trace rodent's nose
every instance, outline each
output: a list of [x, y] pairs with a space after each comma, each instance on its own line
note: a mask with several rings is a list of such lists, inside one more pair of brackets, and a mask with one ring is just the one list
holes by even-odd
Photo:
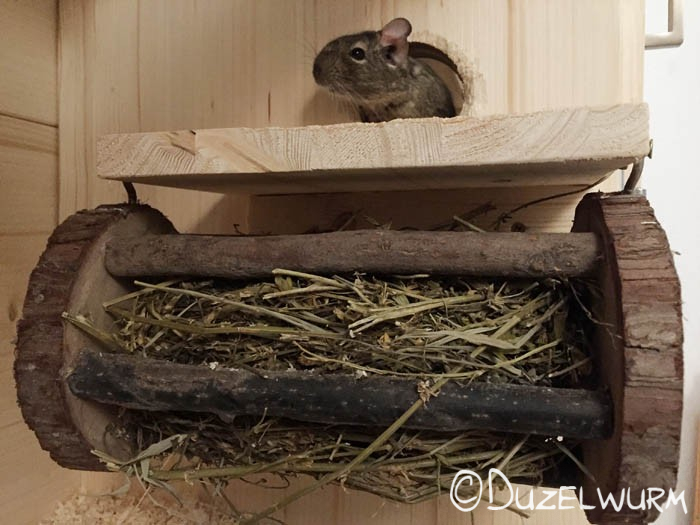
[[314, 62], [313, 69], [313, 75], [315, 80], [318, 81], [318, 79], [321, 73], [321, 69], [318, 63], [319, 62]]

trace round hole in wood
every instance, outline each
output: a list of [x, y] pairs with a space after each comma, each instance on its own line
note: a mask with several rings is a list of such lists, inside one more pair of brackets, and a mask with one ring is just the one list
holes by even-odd
[[414, 58], [429, 65], [433, 70], [445, 83], [450, 91], [457, 115], [463, 114], [471, 105], [473, 96], [471, 75], [466, 69], [458, 67], [458, 62], [451, 58], [447, 52], [435, 46], [424, 42], [412, 41], [410, 44], [410, 49], [409, 54]]

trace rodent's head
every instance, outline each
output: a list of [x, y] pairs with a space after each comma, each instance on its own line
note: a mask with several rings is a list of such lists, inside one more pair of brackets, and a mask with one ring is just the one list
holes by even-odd
[[316, 83], [332, 92], [358, 101], [369, 100], [379, 100], [387, 96], [387, 92], [403, 90], [407, 85], [409, 44], [407, 38], [412, 29], [409, 21], [403, 18], [397, 18], [386, 24], [379, 32], [369, 31], [340, 37], [328, 43], [314, 59], [313, 74]]

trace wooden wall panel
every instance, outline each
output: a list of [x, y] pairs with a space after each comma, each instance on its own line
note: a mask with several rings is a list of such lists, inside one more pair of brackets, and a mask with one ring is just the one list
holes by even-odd
[[51, 511], [56, 501], [67, 497], [78, 488], [81, 474], [60, 468], [40, 448], [34, 435], [24, 422], [17, 404], [13, 373], [15, 325], [21, 313], [28, 277], [46, 243], [47, 237], [56, 224], [58, 184], [57, 77], [57, 0], [0, 0], [0, 450], [0, 514], [4, 523], [32, 524]]
[[520, 0], [511, 2], [510, 21], [510, 111], [525, 112], [574, 105], [605, 105], [617, 102], [642, 102], [642, 72], [644, 41], [643, 21], [644, 5], [642, 1], [574, 0]]
[[[230, 105], [235, 96], [228, 78], [212, 65], [231, 62], [231, 54], [208, 56], [203, 46], [206, 42], [214, 51], [220, 44], [216, 28], [233, 21], [225, 16], [229, 2], [139, 2], [132, 0], [108, 0], [102, 1], [62, 0], [59, 7], [60, 25], [60, 166], [59, 217], [63, 219], [79, 209], [126, 200], [121, 184], [97, 180], [95, 172], [95, 138], [106, 133], [151, 130], [176, 127], [187, 127], [197, 123], [203, 127], [216, 127], [231, 121]], [[200, 232], [231, 231], [234, 224], [244, 224], [248, 199], [206, 193], [159, 188], [138, 188], [141, 200], [160, 209], [183, 231]], [[205, 85], [208, 77], [223, 88], [215, 95], [208, 94]], [[217, 22], [213, 6], [222, 11], [221, 19]], [[210, 31], [206, 26], [210, 23], [215, 24]]]
[[[378, 27], [395, 15], [410, 18], [417, 38], [427, 29], [462, 44], [478, 73], [474, 115], [529, 111], [572, 105], [642, 101], [643, 0], [376, 0], [236, 0], [60, 0], [60, 165], [59, 218], [64, 218], [75, 210], [125, 198], [119, 184], [98, 180], [95, 173], [95, 138], [108, 133], [242, 126], [252, 127], [320, 124], [348, 120], [347, 111], [315, 87], [310, 72], [314, 54], [330, 39], [344, 33]], [[254, 232], [299, 232], [314, 227], [327, 228], [343, 211], [358, 211], [396, 225], [430, 225], [492, 199], [503, 210], [534, 198], [551, 194], [553, 189], [499, 193], [477, 189], [454, 192], [367, 193], [330, 195], [261, 197], [223, 196], [174, 189], [139, 187], [139, 197], [165, 212], [182, 231], [232, 232], [234, 223]], [[416, 507], [397, 508], [374, 497], [333, 487], [296, 503], [283, 513], [289, 524], [406, 523], [469, 523], [469, 518], [456, 511], [445, 498]], [[528, 209], [516, 218], [534, 230], [568, 230], [576, 196]], [[474, 522], [480, 525], [520, 523], [586, 523], [579, 511], [538, 513], [526, 522], [511, 513], [478, 511]], [[231, 497], [244, 508], [259, 508], [282, 497], [286, 491], [266, 491], [238, 482], [232, 486]], [[619, 188], [620, 176], [607, 181], [606, 189]], [[84, 476], [86, 487], [98, 486], [95, 476]]]
[[56, 22], [57, 0], [0, 0], [0, 113], [55, 126], [57, 122], [57, 26]]
[[55, 225], [57, 216], [58, 169], [57, 154], [58, 140], [56, 128], [6, 116], [0, 115], [0, 186], [3, 190], [0, 194], [0, 208], [3, 216], [0, 225], [0, 234], [31, 234], [51, 231]]
[[[449, 223], [454, 215], [459, 215], [489, 203], [496, 209], [473, 220], [474, 225], [491, 230], [500, 215], [516, 208], [522, 203], [571, 191], [570, 187], [547, 186], [543, 188], [522, 188], [505, 191], [494, 188], [479, 188], [449, 191], [348, 193], [340, 194], [321, 194], [290, 196], [258, 196], [252, 198], [249, 219], [253, 234], [275, 232], [288, 234], [312, 231], [329, 231], [342, 225], [353, 213], [357, 216], [353, 227], [372, 228], [367, 218], [380, 224], [390, 224], [394, 228], [432, 228], [445, 223]], [[519, 211], [500, 228], [508, 232], [514, 222], [521, 222], [531, 232], [552, 231], [569, 231], [572, 224], [571, 211], [581, 199], [581, 193], [544, 202]], [[616, 174], [596, 188], [601, 191], [616, 191], [620, 186], [620, 176]]]
[[[536, 110], [571, 105], [641, 101], [642, 24], [643, 0], [527, 1], [485, 0], [434, 3], [427, 0], [363, 1], [254, 1], [116, 0], [91, 1], [65, 0], [61, 1], [61, 182], [59, 207], [61, 218], [81, 207], [124, 199], [120, 185], [95, 179], [95, 137], [107, 133], [217, 127], [317, 124], [349, 119], [337, 103], [316, 88], [309, 70], [316, 50], [337, 34], [373, 27], [398, 14], [412, 19], [417, 39], [427, 30], [461, 43], [478, 73], [474, 115]], [[198, 231], [246, 223], [247, 200], [173, 190], [139, 188], [142, 199], [163, 209], [182, 230]], [[213, 206], [232, 210], [212, 223], [200, 223], [201, 211]]]

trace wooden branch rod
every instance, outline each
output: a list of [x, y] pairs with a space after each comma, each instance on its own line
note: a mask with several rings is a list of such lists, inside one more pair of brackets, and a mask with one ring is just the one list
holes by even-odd
[[441, 275], [524, 277], [528, 278], [581, 276], [593, 272], [600, 255], [598, 239], [594, 233], [543, 233], [539, 234], [511, 233], [445, 232], [364, 230], [316, 234], [268, 236], [221, 236], [176, 234], [115, 238], [106, 245], [105, 266], [112, 275], [120, 277], [156, 277], [201, 276], [236, 279], [268, 277], [274, 268], [283, 268], [313, 273], [330, 274], [363, 271], [374, 273], [399, 274], [427, 273]]
[[[358, 379], [348, 375], [320, 375], [307, 372], [267, 372], [264, 376], [242, 370], [212, 370], [205, 366], [187, 365], [123, 354], [113, 354], [83, 349], [66, 379], [70, 389], [78, 397], [134, 409], [153, 411], [186, 411], [218, 414], [225, 421], [239, 415], [281, 417], [308, 422], [385, 427], [394, 422], [417, 398], [417, 380], [377, 377]], [[407, 422], [408, 428], [442, 431], [477, 429], [591, 439], [608, 438], [612, 430], [612, 408], [607, 395], [595, 391], [481, 383], [464, 386], [450, 382]]]

